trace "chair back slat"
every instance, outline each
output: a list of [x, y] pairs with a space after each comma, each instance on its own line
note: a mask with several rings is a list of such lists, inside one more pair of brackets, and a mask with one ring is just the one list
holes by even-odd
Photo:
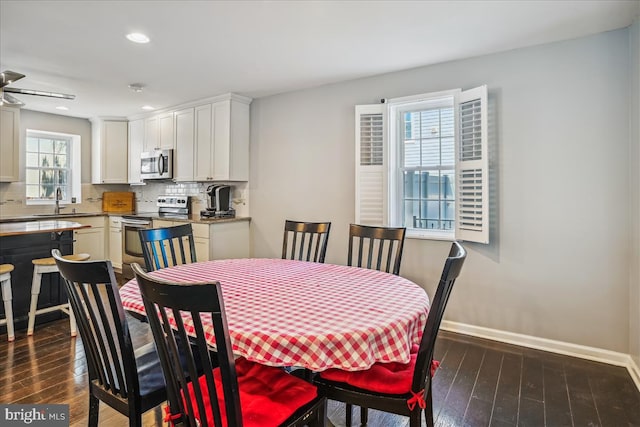
[[189, 222], [182, 225], [171, 227], [151, 229], [140, 229], [139, 234], [141, 242], [143, 255], [147, 270], [152, 271], [181, 264], [196, 262], [195, 239], [194, 241], [192, 226]]
[[350, 224], [349, 237], [348, 256], [347, 265], [379, 270], [399, 275], [402, 257], [404, 241], [406, 229], [403, 227], [379, 227], [354, 224]]
[[466, 258], [467, 253], [463, 246], [458, 242], [453, 241], [449, 254], [446, 260], [440, 280], [428, 314], [427, 321], [421, 340], [416, 362], [416, 366], [412, 383], [412, 390], [417, 391], [423, 388], [426, 382], [431, 380], [430, 372], [435, 343], [440, 326], [447, 303], [455, 282], [459, 275]]
[[[156, 316], [148, 316], [149, 322], [160, 357], [167, 385], [167, 390], [172, 414], [179, 414], [186, 425], [204, 427], [208, 425], [205, 408], [211, 406], [216, 427], [222, 427], [221, 422], [219, 403], [213, 375], [213, 366], [219, 366], [227, 421], [228, 426], [242, 427], [242, 419], [237, 377], [221, 291], [219, 283], [174, 283], [158, 279], [144, 272], [139, 265], [134, 263], [132, 267], [142, 295], [146, 313], [160, 313], [160, 317]], [[201, 315], [210, 316], [212, 322], [215, 339], [215, 353], [206, 352], [208, 347]], [[182, 316], [190, 316], [193, 326], [188, 339]], [[196, 366], [203, 366], [205, 379], [202, 383], [197, 380]], [[183, 399], [178, 396], [189, 395], [190, 388], [195, 399], [195, 404], [189, 399]], [[180, 355], [186, 359], [187, 373], [179, 363]], [[195, 353], [191, 352], [189, 342], [194, 343], [199, 350]], [[198, 422], [193, 415], [196, 408], [199, 415]], [[195, 359], [196, 353], [200, 359], [199, 364]], [[212, 356], [217, 363], [213, 363]]]
[[325, 259], [331, 223], [329, 222], [302, 222], [287, 220], [285, 222], [282, 253], [282, 259], [287, 259], [305, 261], [318, 262], [323, 263]]
[[63, 259], [59, 251], [53, 249], [52, 253], [64, 282], [72, 309], [74, 313], [85, 351], [89, 370], [89, 380], [104, 389], [127, 400], [131, 395], [139, 395], [139, 385], [133, 348], [125, 315], [120, 298], [116, 278], [110, 261], [70, 261]]

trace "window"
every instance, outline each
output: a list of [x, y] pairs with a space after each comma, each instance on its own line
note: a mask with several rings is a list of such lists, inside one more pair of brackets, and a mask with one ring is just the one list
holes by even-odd
[[71, 203], [73, 198], [80, 198], [80, 136], [41, 131], [27, 130], [26, 141], [26, 198], [28, 204], [46, 204], [55, 202], [58, 187], [61, 193], [61, 201], [65, 203]]
[[388, 100], [386, 104], [356, 106], [356, 223], [375, 225], [406, 226], [408, 237], [467, 240], [488, 243], [488, 175], [486, 131], [486, 86], [467, 91], [455, 90]]

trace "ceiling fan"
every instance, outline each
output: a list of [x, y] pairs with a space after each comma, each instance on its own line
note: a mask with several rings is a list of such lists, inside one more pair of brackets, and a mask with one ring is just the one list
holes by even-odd
[[75, 99], [75, 95], [27, 89], [5, 87], [8, 85], [16, 81], [25, 77], [25, 75], [7, 70], [0, 74], [0, 105], [17, 106], [21, 107], [25, 105], [24, 103], [8, 93], [13, 93], [27, 95], [32, 95], [56, 98], [61, 99], [67, 99], [71, 100]]

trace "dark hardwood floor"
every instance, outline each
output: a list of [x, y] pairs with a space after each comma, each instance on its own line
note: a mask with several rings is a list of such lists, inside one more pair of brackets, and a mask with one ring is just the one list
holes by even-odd
[[[436, 356], [442, 363], [434, 379], [434, 413], [437, 426], [551, 426], [640, 426], [640, 394], [625, 368], [608, 365], [441, 331], [437, 344]], [[83, 426], [87, 423], [88, 400], [86, 367], [81, 340], [69, 338], [69, 321], [65, 319], [36, 327], [34, 337], [27, 337], [24, 331], [18, 332], [14, 343], [7, 343], [5, 334], [0, 335], [0, 403], [65, 403], [70, 405], [71, 426]], [[370, 410], [369, 427], [396, 427], [408, 425], [408, 419]], [[128, 419], [101, 403], [100, 426], [125, 426]], [[131, 318], [133, 341], [139, 345], [152, 339], [147, 326]], [[344, 404], [329, 402], [329, 425], [344, 425]], [[160, 409], [146, 412], [143, 418], [144, 425], [162, 426]], [[359, 420], [358, 409], [354, 409], [354, 421]]]

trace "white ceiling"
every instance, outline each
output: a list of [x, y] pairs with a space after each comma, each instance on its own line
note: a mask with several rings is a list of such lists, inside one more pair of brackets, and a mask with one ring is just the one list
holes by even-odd
[[[66, 101], [16, 94], [29, 109], [79, 117], [110, 116], [129, 116], [142, 113], [141, 106], [147, 104], [161, 109], [198, 99], [229, 92], [256, 97], [500, 51], [578, 37], [629, 26], [640, 11], [640, 0], [531, 1], [527, 0], [479, 1], [116, 1], [24, 1], [0, 0], [0, 70], [14, 70], [28, 76], [11, 85], [17, 87], [75, 94], [76, 100]], [[130, 43], [124, 36], [133, 31], [146, 33], [152, 40], [148, 45]], [[131, 82], [147, 85], [143, 93], [135, 93], [126, 88]], [[63, 104], [70, 109], [64, 113], [54, 108]]]

